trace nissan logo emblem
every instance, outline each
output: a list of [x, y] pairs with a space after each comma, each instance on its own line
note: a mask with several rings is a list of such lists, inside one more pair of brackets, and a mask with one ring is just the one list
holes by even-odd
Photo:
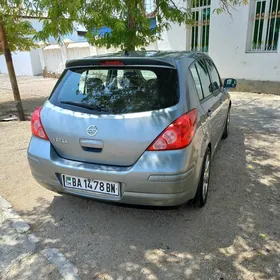
[[98, 130], [96, 126], [94, 125], [90, 125], [86, 130], [86, 131], [89, 136], [95, 136], [98, 132]]

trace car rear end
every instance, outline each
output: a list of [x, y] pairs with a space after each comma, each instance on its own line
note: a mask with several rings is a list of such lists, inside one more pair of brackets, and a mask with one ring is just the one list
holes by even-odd
[[48, 101], [40, 108], [34, 112], [32, 119], [32, 136], [28, 151], [29, 164], [34, 178], [42, 185], [54, 191], [124, 203], [147, 205], [178, 205], [194, 197], [198, 179], [198, 170], [195, 164], [199, 156], [196, 136], [198, 113], [196, 108], [186, 108], [184, 95], [180, 94], [181, 83], [176, 65], [161, 60], [120, 57], [122, 58], [102, 58], [78, 60], [70, 62], [66, 65], [66, 69], [57, 83]]

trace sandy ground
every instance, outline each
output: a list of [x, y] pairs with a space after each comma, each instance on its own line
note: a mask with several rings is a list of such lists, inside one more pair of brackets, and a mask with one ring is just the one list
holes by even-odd
[[[41, 244], [58, 248], [67, 258], [77, 266], [81, 279], [116, 279], [120, 280], [137, 279], [225, 279], [271, 279], [276, 280], [280, 279], [280, 140], [280, 96], [251, 94], [247, 93], [232, 93], [233, 104], [230, 135], [228, 139], [221, 142], [213, 161], [212, 170], [211, 186], [208, 203], [203, 209], [194, 209], [190, 206], [164, 210], [127, 207], [96, 202], [96, 201], [55, 194], [39, 186], [33, 179], [30, 174], [26, 157], [26, 151], [30, 136], [30, 122], [19, 122], [0, 123], [0, 194], [12, 203], [17, 212], [31, 224], [33, 232], [44, 241]], [[19, 78], [20, 86], [25, 103], [30, 111], [49, 93], [56, 80], [38, 78]], [[11, 99], [12, 94], [9, 88], [6, 77], [0, 75], [0, 111]]]
[[[30, 114], [38, 107], [42, 105], [50, 93], [57, 80], [58, 79], [46, 78], [41, 77], [43, 76], [33, 77], [19, 76], [17, 79], [25, 113]], [[5, 117], [16, 112], [15, 106], [13, 100], [13, 96], [9, 79], [8, 75], [0, 74], [0, 119]]]

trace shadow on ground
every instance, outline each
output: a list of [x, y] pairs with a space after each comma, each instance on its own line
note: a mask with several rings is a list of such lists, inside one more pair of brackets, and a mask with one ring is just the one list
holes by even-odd
[[[36, 97], [32, 98], [26, 98], [22, 100], [22, 102], [25, 114], [28, 115], [32, 114], [34, 110], [43, 105], [45, 101], [46, 101], [48, 97]], [[13, 101], [7, 101], [5, 102], [1, 102], [0, 105], [0, 117], [3, 116], [5, 117], [10, 115], [17, 114], [15, 102]]]
[[18, 233], [14, 230], [12, 226], [13, 220], [6, 219], [2, 220], [3, 216], [0, 212], [0, 273], [0, 278], [3, 280], [24, 280], [51, 279], [55, 280], [61, 278], [55, 266], [49, 263], [43, 256], [36, 252], [36, 246], [29, 241], [27, 234]]
[[[212, 171], [212, 187], [207, 207], [203, 209], [194, 209], [190, 206], [164, 210], [133, 208], [101, 203], [91, 200], [67, 196], [56, 196], [48, 208], [43, 198], [40, 202], [41, 206], [25, 214], [41, 225], [34, 230], [41, 237], [46, 240], [44, 245], [58, 247], [77, 265], [82, 279], [142, 279], [255, 279], [277, 279], [280, 247], [279, 242], [279, 227], [271, 221], [278, 222], [279, 208], [279, 188], [277, 189], [275, 183], [279, 182], [279, 168], [269, 164], [264, 170], [260, 163], [274, 156], [270, 153], [259, 149], [250, 144], [245, 144], [244, 137], [241, 129], [235, 126], [229, 139], [221, 144], [213, 162]], [[269, 182], [262, 181], [269, 174]], [[246, 157], [251, 157], [250, 161], [246, 163]]]
[[38, 199], [38, 206], [29, 211], [21, 211], [20, 214], [28, 218], [32, 225], [32, 231], [43, 240], [41, 247], [56, 247], [77, 266], [81, 279], [228, 279], [279, 279], [280, 271], [280, 238], [279, 225], [280, 203], [279, 131], [279, 108], [247, 103], [246, 108], [233, 105], [231, 130], [229, 138], [221, 143], [213, 160], [211, 186], [208, 204], [202, 209], [195, 209], [189, 206], [163, 210], [127, 207], [103, 203], [76, 197], [56, 195], [50, 203], [42, 197]]

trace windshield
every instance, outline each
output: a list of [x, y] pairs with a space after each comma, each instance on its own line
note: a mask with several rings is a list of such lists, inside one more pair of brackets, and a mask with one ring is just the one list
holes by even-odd
[[91, 68], [69, 69], [65, 72], [55, 88], [50, 98], [50, 102], [58, 106], [76, 111], [90, 111], [96, 113], [119, 114], [141, 112], [161, 109], [173, 106], [178, 103], [178, 85], [177, 70], [166, 68], [124, 68], [115, 68], [101, 69]]

